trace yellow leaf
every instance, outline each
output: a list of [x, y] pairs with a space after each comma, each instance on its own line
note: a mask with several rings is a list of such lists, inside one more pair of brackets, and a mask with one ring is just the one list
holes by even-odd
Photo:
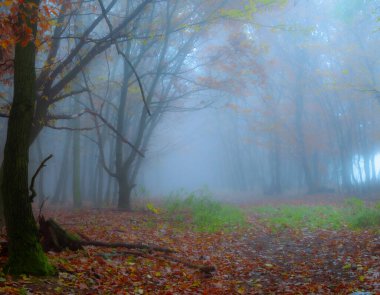
[[201, 283], [200, 281], [196, 281], [190, 286], [194, 287], [198, 287], [202, 284]]
[[7, 6], [11, 6], [13, 4], [13, 0], [5, 0], [3, 3], [3, 5]]
[[270, 268], [274, 267], [273, 266], [273, 265], [268, 263], [264, 265], [267, 267]]
[[1, 48], [2, 46], [5, 50], [7, 48], [8, 44], [5, 40], [1, 40], [0, 42]]
[[155, 207], [152, 203], [148, 203], [147, 205], [147, 209], [155, 214], [159, 214], [159, 209]]
[[351, 268], [351, 264], [349, 263], [343, 266], [344, 271], [345, 270], [350, 269]]

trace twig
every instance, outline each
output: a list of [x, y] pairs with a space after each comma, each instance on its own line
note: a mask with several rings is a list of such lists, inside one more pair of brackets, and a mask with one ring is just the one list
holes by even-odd
[[42, 210], [45, 203], [49, 198], [49, 197], [45, 198], [44, 198], [41, 203], [39, 207], [39, 211], [38, 218], [42, 217], [41, 216]]
[[[151, 114], [145, 94], [141, 80], [137, 72], [137, 71], [131, 62], [128, 58], [120, 48], [117, 40], [114, 40], [114, 44], [119, 55], [121, 55], [127, 63], [136, 77], [140, 90], [142, 97], [143, 102], [147, 112], [150, 117], [152, 115]], [[102, 12], [110, 31], [111, 35], [113, 31], [113, 27], [109, 19], [107, 14], [103, 3], [102, 0], [98, 0], [98, 2], [101, 8]]]
[[37, 169], [35, 173], [32, 178], [29, 190], [31, 191], [31, 193], [29, 197], [30, 202], [33, 202], [37, 194], [34, 188], [34, 186], [35, 180], [37, 176], [40, 172], [46, 165], [45, 165], [47, 161], [51, 159], [54, 156], [51, 154], [43, 160]]

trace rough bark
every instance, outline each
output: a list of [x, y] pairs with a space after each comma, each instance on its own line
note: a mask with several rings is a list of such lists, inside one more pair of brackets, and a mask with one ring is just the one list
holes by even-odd
[[118, 205], [118, 209], [130, 211], [132, 210], [131, 203], [131, 194], [132, 190], [134, 187], [134, 185], [130, 185], [125, 181], [126, 177], [121, 177], [123, 178], [118, 179], [119, 188]]
[[3, 200], [2, 191], [1, 186], [2, 188], [3, 169], [3, 164], [1, 164], [0, 169], [0, 229], [2, 229], [5, 225], [4, 211]]
[[[34, 43], [30, 41], [25, 47], [18, 42], [15, 49], [14, 68], [14, 95], [8, 123], [7, 137], [4, 152], [2, 193], [3, 193], [5, 220], [9, 245], [9, 259], [4, 269], [5, 273], [20, 274], [46, 275], [54, 273], [54, 269], [49, 263], [40, 244], [37, 227], [33, 214], [28, 185], [29, 143], [34, 111], [36, 90], [35, 83], [36, 78], [35, 63], [36, 49]], [[24, 4], [20, 4], [20, 13], [18, 17], [19, 27], [26, 25], [31, 28], [35, 37], [37, 26], [36, 21], [31, 22], [37, 15], [39, 0], [25, 0]]]

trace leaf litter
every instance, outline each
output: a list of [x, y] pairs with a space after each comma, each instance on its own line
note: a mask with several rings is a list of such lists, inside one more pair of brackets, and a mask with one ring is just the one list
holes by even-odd
[[[246, 226], [236, 228], [232, 231], [220, 231], [212, 233], [199, 232], [189, 227], [179, 228], [175, 222], [164, 214], [154, 214], [150, 212], [120, 212], [112, 210], [82, 210], [69, 213], [62, 210], [50, 210], [50, 215], [69, 231], [82, 234], [91, 239], [110, 242], [140, 243], [170, 248], [177, 252], [169, 255], [147, 251], [102, 248], [90, 246], [81, 251], [64, 251], [60, 253], [49, 252], [48, 256], [59, 272], [56, 277], [40, 278], [25, 276], [14, 278], [4, 275], [0, 275], [0, 294], [349, 294], [360, 291], [380, 294], [380, 238], [377, 231], [369, 230], [356, 231], [347, 229], [336, 230], [320, 229], [315, 230], [286, 228], [275, 230], [267, 225], [255, 214], [248, 214]], [[196, 265], [210, 266], [209, 272], [201, 272]], [[1, 257], [1, 264], [5, 263], [7, 257]]]

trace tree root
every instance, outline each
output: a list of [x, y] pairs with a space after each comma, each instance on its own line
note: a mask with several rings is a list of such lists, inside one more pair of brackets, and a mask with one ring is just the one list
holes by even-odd
[[143, 244], [125, 243], [111, 243], [96, 241], [80, 241], [79, 243], [83, 246], [94, 246], [98, 247], [117, 248], [138, 249], [143, 250], [154, 251], [166, 253], [174, 253], [177, 251], [167, 248], [159, 247], [155, 246], [151, 246]]
[[[59, 252], [66, 248], [74, 251], [83, 249], [83, 246], [108, 247], [106, 248], [119, 248], [136, 249], [152, 251], [156, 251], [166, 253], [174, 253], [177, 251], [167, 248], [147, 245], [143, 244], [129, 243], [110, 243], [99, 241], [92, 241], [86, 236], [82, 234], [78, 234], [78, 236], [71, 234], [66, 231], [57, 223], [52, 219], [45, 220], [45, 219], [42, 215], [39, 219], [40, 232], [42, 239], [42, 244], [45, 251], [54, 251]], [[78, 237], [79, 235], [83, 240]]]
[[[133, 255], [158, 260], [170, 261], [179, 263], [189, 268], [197, 270], [206, 277], [210, 277], [216, 270], [215, 266], [203, 265], [199, 265], [170, 255], [168, 254], [177, 253], [177, 251], [168, 248], [149, 245], [138, 243], [110, 243], [99, 241], [94, 241], [81, 233], [71, 234], [66, 231], [57, 223], [52, 219], [45, 220], [44, 216], [39, 216], [38, 220], [40, 229], [41, 241], [44, 251], [48, 252], [49, 251], [61, 252], [65, 249], [69, 249], [73, 251], [81, 250], [85, 246], [89, 246], [109, 248], [124, 248], [137, 251], [126, 251], [104, 255], [105, 258], [120, 255]], [[1, 248], [0, 255], [7, 255], [7, 242], [1, 242], [0, 244]], [[159, 252], [164, 253], [159, 256], [150, 253]]]

